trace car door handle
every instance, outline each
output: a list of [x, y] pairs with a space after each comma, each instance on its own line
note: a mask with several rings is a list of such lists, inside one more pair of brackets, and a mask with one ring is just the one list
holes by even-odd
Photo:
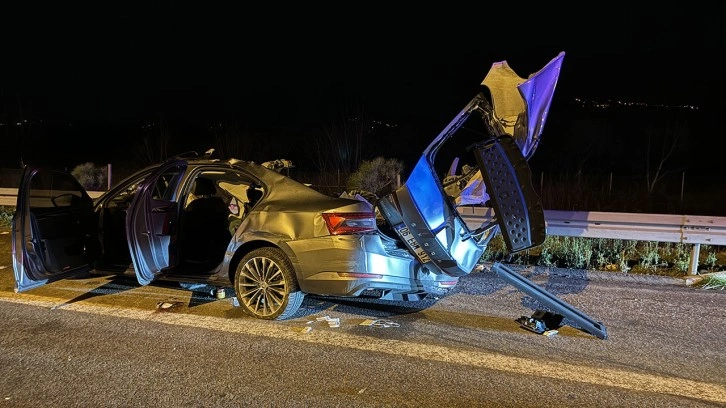
[[166, 213], [172, 211], [174, 208], [173, 204], [168, 206], [158, 207], [152, 208], [151, 212], [154, 213]]

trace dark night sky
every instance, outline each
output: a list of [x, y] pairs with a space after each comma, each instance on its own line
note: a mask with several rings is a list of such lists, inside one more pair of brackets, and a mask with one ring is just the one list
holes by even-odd
[[[363, 100], [368, 111], [391, 120], [416, 120], [433, 124], [430, 140], [480, 89], [479, 85], [493, 62], [505, 60], [522, 77], [534, 72], [563, 50], [566, 54], [549, 121], [560, 112], [558, 106], [574, 98], [630, 100], [655, 104], [698, 105], [704, 111], [723, 112], [724, 75], [720, 62], [724, 48], [724, 6], [695, 7], [691, 1], [687, 7], [617, 7], [610, 3], [608, 10], [577, 11], [478, 8], [396, 10], [359, 4], [325, 10], [287, 10], [285, 16], [262, 9], [198, 9], [154, 11], [141, 9], [47, 10], [21, 10], [14, 14], [13, 23], [3, 26], [4, 48], [0, 87], [3, 120], [9, 123], [21, 117], [69, 123], [90, 129], [51, 143], [1, 151], [0, 167], [16, 167], [20, 156], [37, 158], [64, 157], [69, 167], [76, 161], [103, 161], [126, 150], [124, 136], [102, 137], [156, 118], [163, 112], [167, 120], [194, 125], [234, 116], [257, 126], [273, 124], [295, 129], [324, 122], [337, 95], [344, 91]], [[199, 150], [210, 144], [199, 131], [188, 144]], [[717, 119], [705, 136], [723, 133]], [[78, 155], [79, 146], [91, 146]]]

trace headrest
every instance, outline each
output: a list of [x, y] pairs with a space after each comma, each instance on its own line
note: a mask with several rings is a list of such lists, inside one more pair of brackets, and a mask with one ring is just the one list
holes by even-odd
[[216, 194], [216, 188], [214, 184], [210, 179], [202, 178], [201, 177], [196, 179], [195, 183], [194, 194], [197, 196], [213, 195]]

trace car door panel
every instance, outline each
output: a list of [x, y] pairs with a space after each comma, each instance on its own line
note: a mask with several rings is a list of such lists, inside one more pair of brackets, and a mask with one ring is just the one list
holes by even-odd
[[96, 220], [93, 209], [93, 201], [82, 186], [69, 173], [37, 168], [26, 168], [18, 192], [15, 215], [12, 222], [13, 264], [16, 283], [15, 292], [24, 291], [50, 282], [84, 273], [92, 269], [94, 260], [97, 258], [99, 250]]
[[180, 205], [176, 191], [186, 168], [185, 161], [177, 160], [165, 164], [147, 178], [140, 186], [128, 210], [126, 222], [127, 240], [138, 282], [143, 285], [149, 284], [158, 276], [178, 263], [176, 253], [177, 231], [177, 225], [179, 217]]

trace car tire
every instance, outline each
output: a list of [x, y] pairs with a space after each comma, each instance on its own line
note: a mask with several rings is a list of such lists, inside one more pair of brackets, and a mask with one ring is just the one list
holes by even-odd
[[281, 320], [291, 317], [298, 311], [305, 295], [299, 288], [292, 264], [281, 249], [272, 247], [262, 247], [254, 250], [244, 256], [237, 268], [235, 275], [235, 290], [240, 307], [248, 314], [260, 319], [271, 320]]

